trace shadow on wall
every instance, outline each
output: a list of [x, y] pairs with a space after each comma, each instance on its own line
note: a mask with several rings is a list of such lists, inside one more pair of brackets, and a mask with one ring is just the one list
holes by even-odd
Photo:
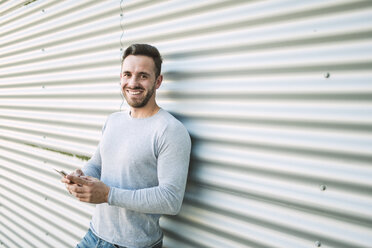
[[[197, 146], [198, 139], [195, 137], [193, 137], [189, 132], [190, 136], [192, 145], [191, 150], [189, 168], [187, 182], [187, 186], [191, 184], [192, 184], [192, 179], [190, 178], [193, 173], [196, 169], [197, 163], [195, 159], [194, 152]], [[185, 125], [184, 122], [185, 122], [187, 118], [181, 115], [171, 112], [172, 115]], [[187, 187], [186, 190], [187, 192]]]

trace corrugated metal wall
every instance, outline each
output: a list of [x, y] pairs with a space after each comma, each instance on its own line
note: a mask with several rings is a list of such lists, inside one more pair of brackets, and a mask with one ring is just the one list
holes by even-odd
[[74, 1], [0, 1], [0, 242], [3, 247], [72, 247], [86, 231], [93, 206], [77, 202], [67, 195], [52, 167], [70, 170], [83, 165], [93, 152], [100, 136], [101, 127], [107, 115], [120, 109], [119, 77], [121, 49], [132, 43], [148, 42], [157, 46], [164, 56], [164, 82], [158, 93], [158, 101], [163, 108], [170, 111], [183, 121], [193, 138], [193, 149], [188, 187], [181, 213], [177, 216], [162, 218], [166, 247], [214, 248], [223, 247], [372, 247], [372, 1], [295, 1], [213, 1]]

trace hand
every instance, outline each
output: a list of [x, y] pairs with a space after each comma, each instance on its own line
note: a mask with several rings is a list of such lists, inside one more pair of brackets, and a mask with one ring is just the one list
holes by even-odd
[[87, 176], [79, 176], [69, 175], [65, 178], [74, 184], [66, 184], [67, 190], [79, 200], [83, 202], [95, 203], [96, 204], [108, 202], [108, 197], [110, 189], [108, 186], [98, 179], [93, 177]]
[[[69, 175], [78, 177], [83, 176], [84, 176], [84, 174], [82, 170], [80, 169], [76, 169], [76, 170], [69, 174]], [[72, 184], [73, 182], [68, 179], [67, 176], [66, 177], [62, 177], [61, 180], [62, 183], [68, 184]]]

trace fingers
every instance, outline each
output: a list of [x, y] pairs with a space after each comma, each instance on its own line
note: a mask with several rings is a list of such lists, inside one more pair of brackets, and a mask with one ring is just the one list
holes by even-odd
[[85, 192], [83, 187], [80, 187], [75, 185], [71, 187], [70, 190], [71, 192], [76, 193], [84, 193]]
[[68, 175], [65, 177], [69, 180], [70, 180], [70, 184], [71, 182], [72, 181], [68, 178], [68, 176], [72, 176], [77, 177], [84, 176], [84, 174], [82, 170], [80, 169], [76, 169], [76, 170], [72, 172]]
[[71, 179], [73, 178], [67, 176], [72, 176], [77, 177], [84, 176], [84, 174], [82, 170], [80, 169], [76, 169], [76, 170], [70, 173], [69, 175], [62, 177], [60, 181], [63, 183], [68, 184], [74, 183]]
[[67, 190], [80, 201], [84, 202], [95, 203], [100, 203], [107, 202], [110, 188], [98, 179], [91, 177], [87, 176], [79, 177], [75, 177], [70, 175], [67, 177], [71, 178], [72, 184], [66, 184]]
[[87, 183], [87, 180], [84, 179], [78, 176], [71, 175], [67, 175], [66, 177], [69, 181], [74, 183], [75, 184], [81, 184], [83, 185]]
[[88, 191], [85, 190], [84, 187], [74, 186], [70, 186], [70, 191], [69, 189], [70, 194], [77, 198], [79, 201], [86, 202], [91, 202], [92, 196], [92, 194]]
[[62, 183], [69, 184], [71, 183], [71, 181], [65, 177], [62, 177], [61, 180]]
[[65, 184], [67, 190], [71, 195], [75, 195], [76, 197], [76, 194], [83, 193], [83, 187], [82, 189], [83, 184], [85, 181], [79, 179], [82, 175], [85, 178], [83, 171], [80, 169], [76, 169], [76, 170], [72, 172], [68, 175], [64, 177], [61, 178], [61, 182]]
[[76, 184], [66, 184], [66, 188], [69, 193], [77, 197], [80, 195], [84, 195], [86, 192], [86, 191], [83, 186], [80, 186]]

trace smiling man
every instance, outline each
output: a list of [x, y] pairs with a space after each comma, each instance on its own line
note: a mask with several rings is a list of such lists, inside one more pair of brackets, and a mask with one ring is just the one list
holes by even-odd
[[162, 214], [176, 215], [180, 210], [185, 190], [191, 147], [191, 143], [189, 135], [185, 127], [169, 113], [158, 106], [155, 99], [157, 90], [161, 85], [163, 78], [161, 71], [162, 58], [155, 47], [145, 44], [133, 44], [127, 48], [123, 56], [121, 76], [121, 86], [123, 94], [130, 107], [128, 111], [112, 113], [107, 119], [102, 132], [102, 137], [95, 153], [83, 168], [72, 173], [61, 180], [65, 184], [69, 192], [81, 201], [97, 204], [95, 212], [92, 218], [89, 231], [76, 247], [80, 248], [95, 247], [121, 247], [136, 248], [151, 247], [155, 248], [162, 247], [163, 234], [159, 225], [159, 219]]

